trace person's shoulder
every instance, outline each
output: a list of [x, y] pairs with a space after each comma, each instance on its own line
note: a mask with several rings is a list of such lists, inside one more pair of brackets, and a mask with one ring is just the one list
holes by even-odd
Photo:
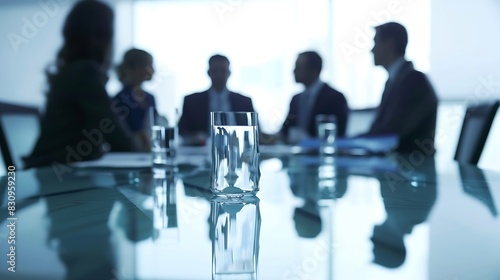
[[414, 69], [408, 73], [405, 78], [405, 84], [407, 84], [413, 87], [417, 86], [418, 85], [425, 85], [431, 87], [433, 87], [432, 86], [426, 74], [420, 71]]
[[426, 74], [425, 74], [422, 72], [415, 69], [413, 69], [408, 73], [407, 78], [414, 79], [418, 79], [423, 80], [421, 79], [426, 79]]
[[121, 97], [130, 93], [130, 91], [127, 87], [123, 87], [119, 92], [114, 95], [113, 99], [117, 99]]
[[185, 100], [195, 100], [199, 98], [201, 98], [207, 95], [208, 95], [208, 91], [203, 91], [201, 92], [197, 92], [189, 94], [185, 96]]
[[251, 100], [251, 98], [243, 94], [231, 91], [229, 91], [229, 94], [232, 95], [237, 98], [242, 99]]
[[[413, 69], [406, 75], [406, 76], [402, 82], [403, 87], [407, 89], [414, 89], [418, 91], [416, 92], [424, 92], [428, 93], [428, 96], [432, 96], [432, 98], [437, 99], [435, 90], [431, 82], [428, 78], [426, 74], [420, 71]], [[411, 90], [408, 91], [411, 92]]]
[[[406, 61], [406, 62], [402, 67], [396, 79], [402, 79], [407, 82], [409, 81], [413, 82], [417, 82], [426, 81], [427, 79], [427, 75], [422, 72], [414, 68], [413, 63], [410, 61]], [[398, 76], [403, 76], [401, 77]]]
[[51, 84], [51, 91], [71, 92], [75, 96], [80, 92], [92, 93], [104, 90], [104, 86], [107, 79], [106, 75], [100, 68], [98, 63], [87, 60], [81, 60], [79, 61], [72, 62], [61, 67], [55, 75]]
[[72, 62], [66, 65], [60, 69], [57, 75], [63, 80], [67, 82], [72, 83], [76, 85], [94, 84], [94, 82], [98, 82], [99, 84], [103, 84], [107, 79], [106, 73], [104, 73], [98, 63], [94, 61], [90, 60], [77, 60], [79, 61]]
[[327, 83], [323, 83], [322, 89], [319, 91], [323, 92], [329, 96], [337, 98], [344, 98], [345, 100], [345, 97], [343, 93], [334, 88], [328, 84]]

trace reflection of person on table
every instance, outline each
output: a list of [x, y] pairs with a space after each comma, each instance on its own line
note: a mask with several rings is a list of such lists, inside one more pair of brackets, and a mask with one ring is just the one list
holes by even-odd
[[318, 201], [320, 197], [319, 196], [317, 180], [317, 174], [315, 166], [308, 166], [302, 162], [300, 158], [293, 158], [289, 161], [283, 161], [285, 167], [287, 167], [290, 180], [290, 187], [294, 196], [304, 199], [304, 203], [299, 207], [295, 208], [293, 216], [297, 233], [300, 237], [309, 238], [314, 238], [319, 235], [322, 229], [322, 223]]
[[[281, 157], [283, 169], [287, 169], [287, 172], [290, 179], [290, 187], [292, 192], [295, 196], [304, 199], [303, 205], [294, 210], [294, 220], [297, 232], [299, 236], [309, 238], [314, 238], [322, 231], [322, 223], [318, 201], [321, 199], [337, 199], [342, 197], [345, 193], [347, 189], [347, 173], [343, 170], [337, 170], [333, 162], [321, 160], [315, 157], [301, 156]], [[326, 166], [328, 174], [322, 174]], [[328, 189], [324, 189], [324, 185], [328, 185]], [[327, 167], [325, 162], [329, 162]], [[331, 172], [336, 173], [333, 176]]]
[[[65, 193], [61, 195], [49, 195], [44, 199], [47, 206], [48, 228], [48, 244], [57, 244], [55, 249], [66, 268], [66, 279], [115, 279], [120, 269], [115, 262], [114, 248], [111, 242], [113, 228], [109, 224], [110, 214], [118, 201], [121, 205], [121, 210], [117, 216], [117, 226], [123, 229], [128, 240], [135, 242], [147, 239], [151, 236], [153, 225], [151, 221], [142, 211], [137, 208], [117, 190], [112, 188], [100, 188], [96, 186], [96, 179], [89, 175], [83, 175], [74, 178], [74, 184], [78, 184], [87, 189]], [[41, 193], [48, 193], [53, 190], [55, 185], [61, 184], [54, 173], [46, 169], [36, 169], [36, 177], [39, 183]], [[97, 177], [106, 175], [98, 174]]]
[[[405, 173], [384, 172], [378, 175], [380, 183], [380, 189], [387, 215], [386, 220], [381, 224], [374, 227], [372, 237], [374, 258], [374, 262], [380, 265], [390, 268], [395, 268], [401, 266], [404, 262], [406, 258], [406, 247], [404, 243], [404, 236], [411, 233], [415, 225], [422, 223], [426, 220], [435, 202], [437, 193], [437, 185], [434, 159], [428, 157], [423, 164], [412, 164], [413, 171]], [[411, 162], [408, 157], [400, 157], [401, 162], [406, 163]]]

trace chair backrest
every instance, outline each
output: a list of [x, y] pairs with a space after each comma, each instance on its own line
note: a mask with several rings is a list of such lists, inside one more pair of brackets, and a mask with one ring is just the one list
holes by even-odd
[[350, 110], [349, 115], [346, 132], [346, 136], [355, 136], [359, 134], [366, 133], [369, 129], [375, 117], [376, 112], [376, 108], [368, 108], [366, 109], [356, 109]]
[[487, 138], [494, 118], [499, 105], [499, 101], [494, 101], [492, 102], [485, 103], [475, 106], [471, 106], [467, 108], [461, 130], [454, 159], [460, 163], [477, 165]]
[[3, 164], [6, 167], [13, 165], [18, 169], [23, 169], [22, 156], [28, 155], [33, 147], [38, 136], [40, 127], [40, 114], [37, 108], [28, 106], [11, 104], [0, 102], [0, 147], [3, 160]]

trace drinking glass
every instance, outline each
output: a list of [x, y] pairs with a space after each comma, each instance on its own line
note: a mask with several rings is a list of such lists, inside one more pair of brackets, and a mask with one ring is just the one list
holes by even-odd
[[151, 148], [153, 167], [155, 168], [159, 168], [175, 166], [175, 160], [177, 147], [178, 137], [177, 127], [167, 124], [162, 117], [158, 116], [154, 109], [150, 109], [150, 113], [151, 137]]
[[258, 182], [260, 177], [259, 162], [259, 143], [257, 113], [253, 112], [211, 112], [212, 156], [211, 183], [212, 192], [216, 195], [230, 197], [240, 197], [246, 195], [255, 195], [258, 190]]
[[316, 119], [316, 126], [318, 134], [318, 137], [320, 141], [320, 146], [319, 150], [320, 154], [327, 155], [333, 155], [335, 152], [335, 143], [337, 127], [336, 124], [336, 117], [333, 115], [317, 115], [315, 121]]
[[259, 199], [254, 196], [232, 199], [220, 197], [215, 197], [211, 199], [211, 212], [210, 235], [212, 239], [212, 280], [242, 280], [257, 279], [257, 271], [259, 244], [260, 226], [261, 222], [260, 218], [259, 203]]

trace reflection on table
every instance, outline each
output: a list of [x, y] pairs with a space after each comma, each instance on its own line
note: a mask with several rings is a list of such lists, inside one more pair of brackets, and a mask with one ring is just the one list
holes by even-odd
[[[77, 168], [59, 181], [50, 167], [18, 172], [16, 202], [17, 232], [16, 254], [19, 265], [15, 274], [0, 269], [0, 279], [250, 279], [394, 279], [500, 279], [500, 224], [496, 207], [500, 199], [500, 174], [450, 162], [437, 164], [435, 160], [394, 154], [386, 157], [329, 157], [283, 154], [262, 157], [260, 165], [261, 175], [258, 196], [254, 201], [224, 201], [212, 198], [210, 190], [210, 168], [204, 155], [181, 155], [178, 168], [154, 172], [148, 169], [96, 168]], [[5, 241], [7, 220], [7, 195], [2, 189], [1, 228], [1, 238]], [[1, 242], [0, 249], [6, 253], [6, 242]]]

